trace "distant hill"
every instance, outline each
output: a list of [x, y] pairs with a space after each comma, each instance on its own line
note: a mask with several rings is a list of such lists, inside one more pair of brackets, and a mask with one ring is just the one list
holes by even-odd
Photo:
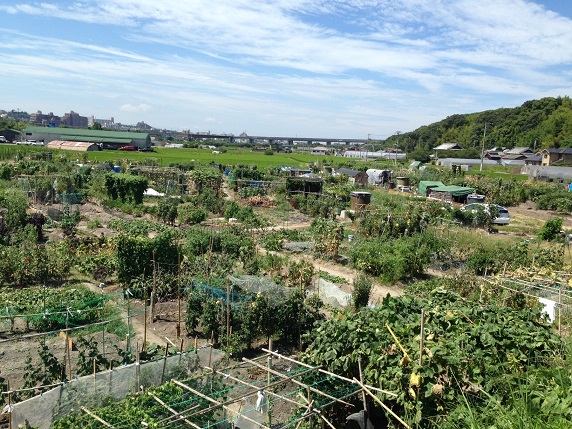
[[477, 113], [452, 115], [443, 120], [397, 136], [393, 136], [386, 140], [386, 144], [393, 145], [399, 140], [399, 146], [407, 152], [417, 151], [422, 152], [430, 151], [436, 146], [443, 143], [457, 143], [465, 149], [480, 148], [482, 143], [485, 121], [487, 124], [485, 148], [500, 147], [510, 148], [523, 146], [533, 148], [536, 140], [536, 150], [553, 147], [558, 148], [572, 147], [572, 101], [569, 96], [555, 98], [549, 97], [525, 102], [522, 106], [514, 108], [502, 108]]

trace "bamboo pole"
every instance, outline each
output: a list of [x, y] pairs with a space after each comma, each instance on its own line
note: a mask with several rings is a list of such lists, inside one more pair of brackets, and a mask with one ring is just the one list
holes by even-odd
[[[174, 414], [177, 414], [177, 411], [168, 406], [167, 404], [155, 395], [151, 395], [155, 400], [169, 411]], [[192, 426], [197, 429], [202, 429], [201, 427], [190, 421], [185, 417], [181, 415], [181, 419], [186, 423], [191, 426]], [[198, 403], [197, 405], [192, 408], [196, 408], [200, 406]]]
[[[212, 368], [205, 368], [205, 369], [209, 369], [214, 373], [220, 374], [224, 377], [241, 384], [246, 386], [253, 387], [253, 385], [229, 374], [216, 370]], [[298, 406], [299, 404], [298, 402], [284, 396], [271, 391], [267, 391], [267, 393], [282, 400], [286, 401]], [[286, 382], [288, 380], [279, 380], [282, 382]], [[247, 394], [242, 396], [248, 396]]]
[[[261, 389], [247, 382], [243, 382], [252, 387], [252, 390], [245, 393], [238, 398], [234, 398], [226, 401], [221, 404], [228, 405], [242, 400], [242, 398], [250, 396], [255, 394]], [[286, 382], [294, 378], [308, 373], [314, 371], [311, 369], [296, 374], [287, 378], [278, 380], [273, 382], [270, 386], [278, 385]], [[201, 410], [186, 417], [190, 417], [208, 412], [218, 407], [216, 405]], [[210, 371], [214, 371], [212, 368], [204, 367], [203, 368]], [[178, 414], [182, 414], [188, 411], [187, 410], [186, 410]], [[223, 374], [219, 371], [214, 372]]]
[[[319, 367], [315, 367], [305, 363], [297, 360], [263, 348], [262, 349], [264, 352], [271, 353], [276, 356], [280, 359], [283, 359], [301, 366], [314, 369], [321, 373], [350, 383], [355, 384], [354, 380], [347, 378], [323, 369]], [[391, 396], [397, 397], [398, 395], [395, 393], [380, 389], [373, 386], [366, 385], [370, 390], [375, 391]]]
[[407, 352], [401, 344], [389, 325], [387, 324], [386, 323], [386, 327], [404, 355], [407, 359], [408, 361], [412, 361], [407, 353]]
[[386, 405], [376, 396], [364, 385], [356, 379], [354, 377], [354, 379], [357, 383], [361, 385], [362, 389], [367, 393], [380, 405], [388, 412], [406, 428], [411, 429], [409, 425], [405, 422]]
[[[242, 360], [262, 369], [266, 369], [269, 372], [280, 377], [285, 378], [286, 376], [277, 371], [267, 368], [260, 364], [252, 360], [243, 357]], [[311, 390], [314, 392], [333, 400], [337, 402], [343, 403], [344, 405], [353, 406], [350, 403], [343, 401], [317, 389], [313, 387], [309, 386]], [[295, 379], [290, 379], [293, 383], [305, 388], [308, 387], [307, 385]]]
[[[182, 383], [177, 380], [173, 380], [174, 383], [187, 390], [204, 399], [217, 405], [217, 407], [221, 407], [227, 411], [234, 412], [231, 408], [216, 400]], [[271, 429], [271, 428], [248, 417], [249, 416], [241, 415], [241, 417], [248, 421], [257, 425], [258, 427], [266, 429]]]
[[140, 387], [140, 354], [138, 345], [137, 344], [136, 357], [136, 381], [137, 385], [136, 387], [136, 391], [139, 391]]
[[80, 406], [80, 409], [93, 418], [104, 425], [105, 426], [111, 428], [113, 428], [113, 426], [96, 415], [90, 411], [85, 407], [84, 406]]
[[[360, 384], [363, 384], [363, 376], [361, 362], [361, 355], [358, 359], [358, 367], [360, 380]], [[367, 404], [365, 391], [362, 388], [362, 396], [363, 408], [366, 412], [367, 414]], [[366, 427], [365, 429], [367, 429], [367, 424]]]

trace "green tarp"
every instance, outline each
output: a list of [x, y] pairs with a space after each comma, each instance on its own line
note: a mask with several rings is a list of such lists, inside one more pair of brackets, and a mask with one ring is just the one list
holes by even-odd
[[468, 195], [475, 192], [474, 188], [465, 187], [450, 185], [448, 186], [442, 186], [436, 187], [431, 189], [432, 192], [443, 192], [450, 193], [452, 196], [457, 197], [461, 196]]
[[428, 196], [428, 192], [430, 188], [446, 186], [440, 181], [420, 181], [418, 187], [418, 193], [424, 196]]

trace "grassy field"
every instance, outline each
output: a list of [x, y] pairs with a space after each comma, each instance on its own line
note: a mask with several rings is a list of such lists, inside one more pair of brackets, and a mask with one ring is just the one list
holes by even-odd
[[173, 163], [185, 163], [194, 161], [204, 163], [213, 163], [227, 165], [256, 165], [262, 170], [271, 166], [280, 166], [284, 165], [301, 168], [308, 168], [308, 164], [314, 162], [319, 161], [327, 163], [331, 160], [335, 163], [335, 157], [324, 157], [307, 154], [297, 153], [276, 153], [272, 155], [268, 155], [258, 152], [252, 152], [246, 149], [229, 150], [225, 153], [213, 154], [212, 150], [198, 149], [170, 148], [156, 148], [156, 152], [125, 152], [108, 150], [99, 152], [89, 152], [88, 155], [89, 160], [96, 162], [116, 161], [122, 159], [129, 159], [135, 162], [141, 161], [147, 158], [151, 158], [159, 160], [161, 166], [167, 166]]

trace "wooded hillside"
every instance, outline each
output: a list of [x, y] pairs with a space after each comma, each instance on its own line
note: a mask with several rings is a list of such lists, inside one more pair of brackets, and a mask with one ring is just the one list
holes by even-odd
[[536, 149], [555, 147], [556, 148], [572, 147], [572, 101], [568, 96], [560, 97], [549, 97], [525, 102], [522, 106], [514, 108], [502, 108], [477, 113], [452, 115], [439, 122], [424, 126], [410, 132], [390, 137], [386, 143], [395, 144], [399, 141], [399, 146], [407, 152], [416, 150], [427, 151], [442, 143], [457, 143], [466, 149], [478, 147], [482, 144], [485, 122], [487, 123], [485, 148], [500, 147], [510, 148], [523, 146], [533, 148], [536, 140]]

